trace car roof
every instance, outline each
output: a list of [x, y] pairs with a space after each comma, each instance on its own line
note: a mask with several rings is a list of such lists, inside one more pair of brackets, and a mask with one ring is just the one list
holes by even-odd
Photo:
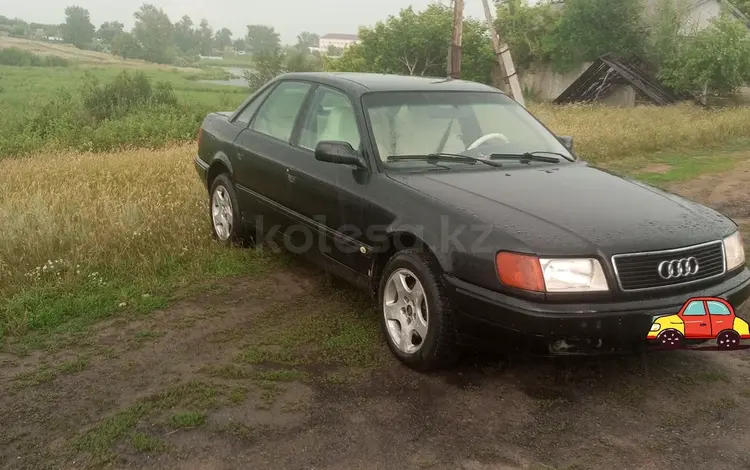
[[496, 88], [483, 84], [469, 81], [438, 77], [407, 76], [387, 74], [340, 72], [299, 72], [295, 73], [288, 73], [280, 75], [276, 80], [289, 79], [306, 80], [333, 86], [355, 95], [360, 95], [371, 92], [398, 91], [458, 91], [503, 93]]

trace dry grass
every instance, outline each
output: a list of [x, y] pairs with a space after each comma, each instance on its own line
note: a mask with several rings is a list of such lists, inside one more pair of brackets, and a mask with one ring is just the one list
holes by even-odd
[[[11, 334], [56, 327], [76, 315], [75, 308], [87, 308], [93, 316], [102, 317], [117, 308], [138, 304], [141, 294], [152, 305], [162, 283], [181, 282], [191, 276], [231, 274], [253, 268], [244, 262], [263, 261], [262, 252], [223, 249], [211, 240], [207, 214], [207, 196], [197, 177], [192, 162], [195, 145], [185, 145], [159, 151], [137, 150], [106, 154], [66, 153], [0, 161], [0, 225], [3, 229], [0, 239], [0, 300], [0, 333]], [[64, 304], [65, 315], [54, 309], [54, 302], [64, 302], [72, 296], [87, 296], [83, 304]]]
[[3, 228], [3, 235], [0, 239], [0, 258], [7, 274], [10, 266], [31, 268], [59, 259], [72, 264], [98, 264], [117, 260], [130, 261], [175, 256], [189, 250], [202, 249], [210, 246], [205, 208], [207, 197], [192, 167], [193, 146], [182, 146], [160, 151], [137, 150], [110, 154], [66, 153], [55, 155], [43, 155], [2, 162], [3, 179], [0, 183], [0, 224]]
[[619, 108], [600, 106], [586, 106], [574, 105], [561, 107], [535, 104], [530, 110], [558, 135], [574, 135], [576, 149], [583, 156], [593, 161], [602, 162], [617, 158], [636, 156], [663, 151], [674, 152], [716, 148], [747, 143], [750, 139], [750, 107], [737, 107], [708, 110], [687, 103], [668, 107], [645, 106], [632, 108]]

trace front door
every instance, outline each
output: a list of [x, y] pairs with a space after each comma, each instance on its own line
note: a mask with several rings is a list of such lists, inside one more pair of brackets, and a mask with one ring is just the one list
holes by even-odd
[[715, 337], [722, 331], [734, 328], [733, 327], [734, 317], [730, 309], [723, 303], [716, 301], [706, 301], [711, 322], [712, 337]]
[[701, 300], [694, 300], [687, 305], [681, 315], [685, 325], [685, 338], [691, 339], [711, 338], [711, 327], [709, 318], [705, 309], [705, 302]]
[[351, 101], [344, 93], [329, 87], [320, 85], [314, 92], [301, 123], [297, 147], [301, 150], [290, 158], [289, 169], [292, 175], [285, 202], [311, 228], [316, 246], [326, 257], [360, 274], [366, 273], [369, 267], [369, 250], [362, 251], [365, 241], [365, 215], [368, 206], [366, 196], [371, 171], [351, 166], [318, 161], [313, 154], [318, 142], [325, 140], [347, 142], [355, 149], [362, 152], [360, 127]]

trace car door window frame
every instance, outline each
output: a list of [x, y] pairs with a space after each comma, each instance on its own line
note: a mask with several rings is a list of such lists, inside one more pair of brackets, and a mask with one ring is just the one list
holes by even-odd
[[[274, 91], [278, 84], [278, 81], [260, 90], [238, 111], [231, 117], [230, 122], [243, 128], [244, 129], [248, 128], [253, 121], [255, 116], [268, 98]], [[247, 123], [239, 120], [240, 116], [250, 107], [257, 104], [256, 108], [252, 113]]]
[[291, 140], [291, 145], [295, 147], [303, 150], [313, 155], [315, 150], [304, 146], [300, 145], [300, 139], [303, 127], [310, 115], [314, 110], [312, 104], [318, 90], [324, 88], [339, 93], [345, 97], [350, 104], [354, 117], [360, 139], [359, 148], [354, 150], [367, 162], [367, 169], [371, 170], [365, 139], [369, 138], [367, 132], [363, 132], [363, 128], [360, 121], [357, 116], [358, 112], [353, 99], [344, 91], [336, 87], [326, 84], [316, 84], [308, 96], [304, 105], [304, 113], [300, 115]]
[[353, 100], [343, 91], [327, 85], [318, 85], [310, 96], [309, 104], [307, 102], [307, 109], [305, 114], [300, 122], [300, 128], [296, 140], [293, 145], [300, 148], [314, 152], [314, 148], [310, 148], [302, 145], [300, 143], [302, 132], [310, 119], [314, 117], [313, 113], [315, 110], [313, 105], [318, 95], [318, 90], [322, 93], [327, 91], [339, 94], [346, 99], [350, 106], [359, 136], [359, 143], [357, 151], [363, 147], [363, 136], [362, 131], [357, 120], [356, 109]]
[[[293, 79], [284, 79], [277, 82], [273, 90], [265, 97], [264, 101], [255, 112], [247, 127], [247, 130], [259, 135], [264, 136], [285, 144], [290, 145], [298, 138], [300, 124], [302, 116], [306, 113], [306, 109], [309, 105], [311, 94], [317, 87], [316, 83], [305, 80]], [[257, 119], [259, 112], [266, 103], [276, 89], [284, 83], [294, 83], [305, 84], [309, 86], [304, 98], [296, 115], [288, 140], [283, 140], [277, 137], [257, 130], [252, 127]]]

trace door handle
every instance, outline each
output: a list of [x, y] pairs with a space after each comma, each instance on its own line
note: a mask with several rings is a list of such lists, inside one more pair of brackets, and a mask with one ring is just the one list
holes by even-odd
[[296, 181], [296, 177], [293, 173], [289, 168], [286, 168], [287, 178], [290, 183], [295, 183]]
[[705, 326], [708, 324], [704, 323], [701, 323], [700, 326]]

